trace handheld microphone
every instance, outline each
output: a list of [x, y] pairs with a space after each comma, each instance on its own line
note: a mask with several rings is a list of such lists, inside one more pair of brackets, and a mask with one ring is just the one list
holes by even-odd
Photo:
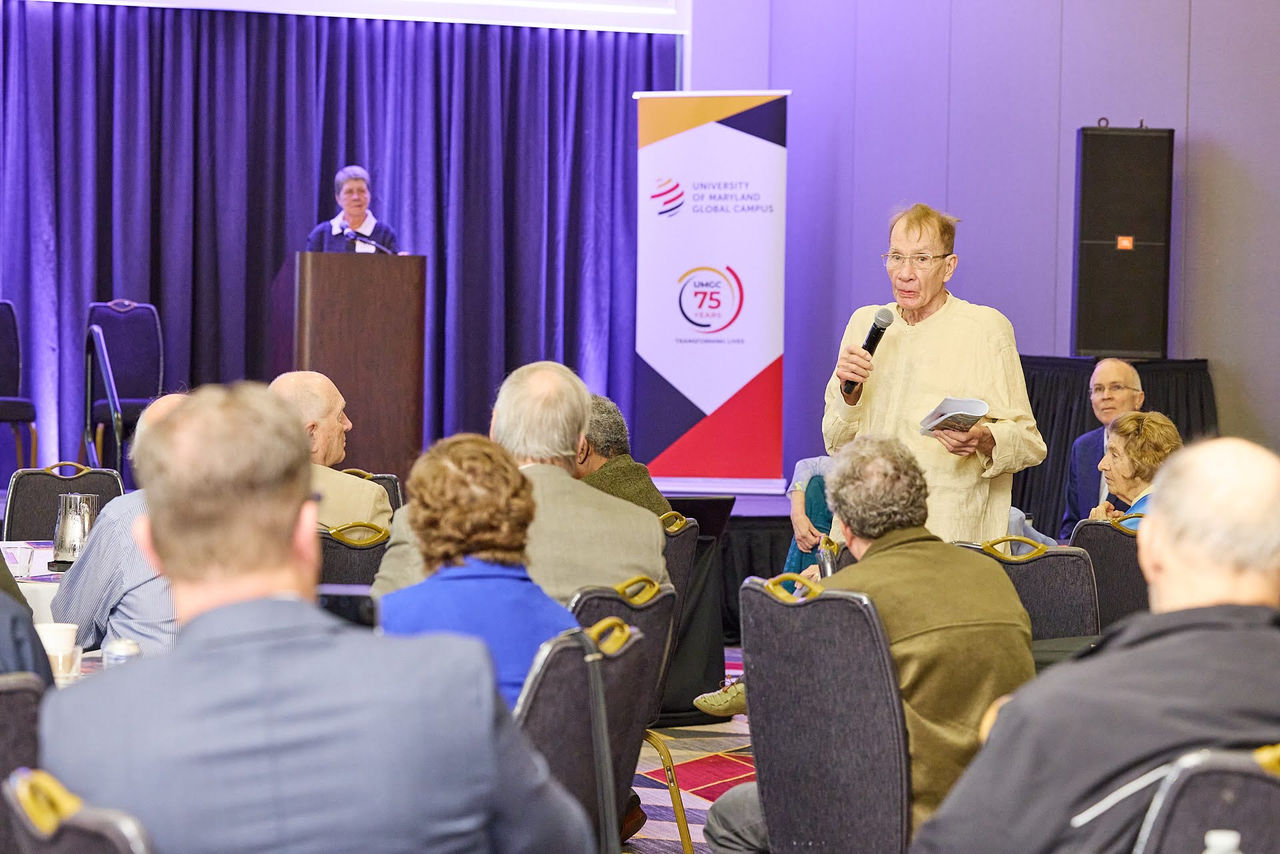
[[[882, 307], [877, 311], [862, 348], [870, 354], [874, 354], [886, 329], [894, 322], [894, 314], [892, 310], [886, 307]], [[852, 395], [858, 384], [850, 380], [845, 380], [842, 386], [843, 395]]]

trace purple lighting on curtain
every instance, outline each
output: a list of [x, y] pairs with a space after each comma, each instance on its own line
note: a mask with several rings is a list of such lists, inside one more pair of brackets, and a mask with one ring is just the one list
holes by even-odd
[[[264, 375], [272, 330], [267, 317], [267, 285], [316, 222], [334, 215], [331, 176], [341, 164], [362, 163], [372, 172], [373, 211], [397, 229], [402, 246], [428, 256], [425, 422], [429, 436], [487, 428], [489, 404], [504, 373], [524, 362], [551, 357], [576, 368], [592, 388], [629, 403], [634, 327], [634, 222], [635, 122], [631, 92], [675, 87], [677, 36], [3, 1], [0, 42], [5, 64], [0, 119], [0, 192], [10, 203], [8, 250], [0, 261], [0, 295], [15, 302], [24, 338], [26, 385], [38, 404], [43, 462], [76, 454], [81, 426], [84, 318], [88, 302], [119, 297], [156, 303], [164, 330], [165, 389]], [[353, 342], [353, 357], [377, 341]]]

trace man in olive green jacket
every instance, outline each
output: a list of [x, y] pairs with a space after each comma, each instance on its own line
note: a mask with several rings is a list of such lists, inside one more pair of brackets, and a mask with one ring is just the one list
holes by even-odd
[[[828, 498], [844, 526], [848, 547], [858, 562], [821, 581], [823, 588], [856, 591], [870, 597], [883, 623], [898, 677], [908, 738], [912, 788], [912, 826], [916, 829], [933, 813], [979, 748], [979, 722], [990, 704], [1034, 676], [1028, 616], [1001, 565], [985, 556], [941, 541], [925, 528], [927, 488], [921, 468], [899, 440], [859, 436], [841, 450], [828, 481]], [[727, 792], [710, 810], [704, 835], [714, 852], [768, 851], [764, 820], [754, 783]]]
[[616, 404], [608, 398], [594, 393], [591, 397], [591, 417], [585, 436], [586, 442], [578, 447], [574, 476], [590, 486], [649, 510], [659, 516], [671, 511], [671, 505], [655, 485], [646, 466], [630, 457], [629, 437], [626, 422]]

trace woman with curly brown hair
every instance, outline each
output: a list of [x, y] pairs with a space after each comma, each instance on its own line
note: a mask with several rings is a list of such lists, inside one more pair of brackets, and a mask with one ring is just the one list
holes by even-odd
[[407, 484], [410, 498], [406, 512], [428, 575], [421, 583], [382, 596], [380, 609], [382, 630], [391, 635], [443, 631], [479, 637], [488, 643], [494, 662], [499, 691], [510, 707], [514, 705], [541, 642], [578, 625], [571, 612], [545, 594], [530, 578], [524, 566], [527, 530], [534, 517], [533, 489], [509, 453], [490, 439], [474, 434], [460, 434], [437, 442], [414, 463]]

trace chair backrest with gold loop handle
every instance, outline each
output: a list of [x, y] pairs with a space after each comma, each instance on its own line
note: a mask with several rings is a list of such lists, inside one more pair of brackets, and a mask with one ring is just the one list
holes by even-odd
[[[1008, 535], [990, 540], [982, 544], [981, 551], [1001, 561], [1019, 563], [1029, 561], [1039, 557], [1046, 553], [1048, 549], [1046, 545], [1020, 535]], [[1022, 555], [1015, 555], [999, 550], [998, 546], [1011, 542], [1017, 542], [1031, 547], [1031, 551]]]
[[1132, 520], [1141, 520], [1146, 515], [1143, 513], [1129, 513], [1110, 520], [1110, 524], [1115, 528], [1131, 536], [1136, 536], [1136, 526], [1132, 527], [1125, 527], [1124, 522]]
[[[351, 522], [332, 528], [328, 529], [328, 533], [335, 540], [349, 546], [372, 546], [383, 542], [389, 539], [389, 530], [371, 522]], [[352, 536], [353, 532], [370, 532], [364, 536]]]
[[83, 805], [82, 799], [70, 792], [49, 772], [39, 769], [19, 768], [10, 777], [19, 804], [34, 826], [44, 834], [52, 834], [62, 821], [79, 811]]
[[589, 628], [584, 629], [585, 634], [593, 640], [601, 652], [607, 655], [612, 655], [618, 652], [626, 643], [631, 635], [631, 629], [621, 618], [614, 616], [604, 618]]
[[618, 594], [629, 601], [632, 605], [639, 606], [645, 604], [658, 593], [660, 586], [656, 580], [644, 575], [639, 575], [619, 584], [614, 587]]
[[[766, 581], [763, 586], [768, 593], [781, 601], [791, 603], [797, 602], [810, 598], [819, 594], [824, 590], [823, 586], [801, 575], [794, 573], [783, 573]], [[789, 581], [795, 583], [797, 589], [804, 588], [806, 595], [802, 597], [792, 594], [782, 584]]]
[[666, 531], [670, 533], [674, 533], [682, 529], [687, 523], [687, 518], [682, 514], [677, 511], [672, 510], [664, 514], [660, 517], [660, 521]]
[[[91, 470], [90, 468], [74, 461], [60, 461], [45, 467], [43, 471], [63, 479], [70, 479], [80, 475]], [[70, 467], [74, 470], [70, 475], [62, 474], [57, 470], [63, 467]]]

